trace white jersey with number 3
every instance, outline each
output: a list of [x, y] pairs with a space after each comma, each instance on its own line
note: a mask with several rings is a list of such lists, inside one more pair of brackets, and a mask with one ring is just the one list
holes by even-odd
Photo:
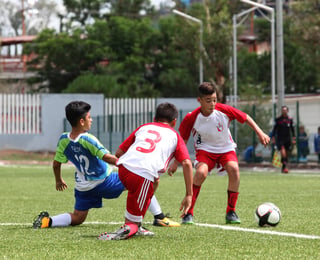
[[164, 123], [149, 123], [141, 126], [134, 131], [119, 147], [119, 148], [125, 152], [117, 161], [117, 165], [122, 165], [130, 171], [151, 181], [154, 181], [154, 178], [159, 178], [161, 174], [165, 172], [170, 161], [174, 158], [180, 162], [186, 159], [190, 159], [186, 145], [180, 135], [170, 126]]

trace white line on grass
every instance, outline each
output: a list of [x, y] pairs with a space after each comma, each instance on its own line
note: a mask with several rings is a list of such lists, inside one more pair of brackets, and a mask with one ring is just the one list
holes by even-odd
[[320, 239], [320, 236], [313, 235], [309, 235], [293, 233], [281, 232], [263, 229], [256, 229], [244, 228], [233, 226], [220, 225], [212, 224], [206, 224], [196, 223], [195, 225], [207, 227], [217, 228], [226, 230], [230, 230], [246, 232], [257, 233], [273, 235], [283, 236], [299, 238], [312, 239]]
[[[247, 232], [264, 234], [282, 236], [299, 238], [310, 239], [320, 239], [320, 236], [312, 235], [301, 234], [295, 233], [281, 232], [264, 229], [257, 229], [243, 228], [234, 226], [222, 225], [213, 224], [201, 223], [195, 223], [195, 225], [205, 227], [215, 228], [219, 229], [236, 231]], [[108, 225], [121, 225], [124, 223], [122, 222], [84, 222], [83, 226], [84, 225], [99, 225], [103, 224]], [[0, 226], [30, 226], [31, 228], [32, 224], [30, 223], [0, 223]], [[144, 222], [147, 224], [152, 224], [152, 222]]]

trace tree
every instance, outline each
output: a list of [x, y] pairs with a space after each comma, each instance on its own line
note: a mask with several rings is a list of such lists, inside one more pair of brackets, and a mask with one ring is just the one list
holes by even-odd
[[122, 1], [116, 0], [109, 0], [108, 2], [110, 3], [111, 7], [110, 13], [111, 15], [122, 16], [129, 18], [133, 18], [140, 19], [142, 15], [144, 15], [149, 16], [149, 15], [153, 16], [155, 13], [154, 7], [151, 4], [149, 0], [120, 0]]
[[[27, 46], [26, 53], [37, 53], [37, 56], [29, 65], [31, 69], [38, 71], [38, 76], [32, 79], [32, 83], [40, 83], [42, 87], [48, 87], [51, 92], [60, 92], [63, 90], [70, 91], [74, 91], [75, 87], [71, 86], [69, 90], [67, 88], [68, 84], [81, 75], [85, 77], [104, 74], [114, 79], [108, 82], [116, 84], [110, 88], [117, 86], [125, 87], [128, 89], [122, 94], [134, 97], [138, 97], [150, 95], [153, 96], [157, 95], [157, 91], [153, 90], [153, 86], [148, 82], [144, 76], [146, 73], [146, 65], [153, 63], [154, 48], [152, 46], [157, 42], [157, 35], [151, 27], [149, 19], [133, 20], [121, 17], [112, 17], [108, 22], [104, 21], [98, 21], [92, 25], [87, 26], [85, 30], [77, 30], [71, 35], [64, 33], [57, 34], [48, 30], [41, 33], [35, 42]], [[100, 63], [106, 60], [108, 64], [105, 69], [101, 69]], [[31, 67], [36, 64], [41, 64], [40, 68]], [[93, 91], [89, 83], [87, 92]], [[100, 78], [97, 76], [97, 82], [101, 82]], [[107, 94], [107, 90], [102, 92]]]
[[91, 18], [95, 19], [100, 17], [100, 13], [99, 12], [103, 3], [106, 2], [103, 0], [63, 0], [65, 6], [66, 6], [67, 11], [68, 15], [69, 13], [73, 14], [68, 16], [71, 21], [75, 21], [79, 22], [82, 27], [86, 27], [85, 26]]
[[271, 90], [271, 84], [270, 80], [271, 74], [270, 54], [266, 53], [259, 55], [255, 53], [250, 52], [245, 48], [241, 48], [238, 52], [238, 80], [239, 92], [241, 96], [241, 99], [248, 100], [262, 100], [267, 94], [267, 97], [270, 96]]
[[[37, 57], [32, 64], [31, 69], [39, 71], [38, 78], [32, 78], [32, 82], [42, 82], [40, 86], [48, 86], [51, 92], [70, 91], [76, 91], [76, 81], [83, 91], [86, 83], [96, 80], [94, 89], [101, 91], [106, 94], [116, 95], [120, 92], [114, 90], [120, 88], [122, 95], [135, 97], [144, 95], [170, 97], [192, 97], [196, 95], [199, 82], [199, 57], [202, 56], [204, 65], [204, 80], [213, 82], [226, 96], [229, 91], [229, 59], [231, 55], [232, 14], [240, 12], [241, 3], [227, 0], [206, 1], [202, 4], [192, 4], [188, 9], [178, 6], [184, 12], [203, 21], [203, 48], [200, 53], [199, 42], [199, 25], [195, 23], [174, 15], [166, 15], [155, 21], [149, 1], [138, 0], [134, 1], [124, 0], [120, 1], [84, 0], [65, 0], [69, 12], [74, 12], [74, 21], [78, 21], [80, 25], [78, 29], [72, 28], [65, 33], [43, 32], [34, 43], [28, 46], [28, 53], [38, 53]], [[304, 92], [314, 90], [319, 84], [319, 59], [311, 59], [319, 56], [319, 48], [315, 40], [317, 36], [317, 27], [312, 25], [308, 19], [304, 20], [303, 26], [310, 25], [313, 29], [304, 34], [300, 21], [294, 23], [286, 17], [285, 26], [285, 60], [287, 92], [294, 91]], [[271, 90], [270, 85], [270, 54], [257, 55], [241, 50], [238, 54], [239, 94], [247, 98], [269, 94]], [[270, 41], [270, 26], [258, 19], [255, 27], [260, 40]], [[109, 4], [109, 11], [101, 20], [101, 8], [105, 3]], [[107, 91], [101, 82], [104, 76], [109, 76]], [[90, 24], [86, 22], [90, 17], [94, 19], [94, 23]], [[37, 62], [41, 64], [40, 68], [33, 67]], [[305, 35], [302, 40], [296, 35]], [[88, 84], [88, 93], [93, 91]], [[142, 10], [148, 15], [142, 17]], [[101, 68], [101, 62], [108, 65]], [[74, 79], [81, 76], [82, 81]], [[314, 17], [318, 19], [317, 12]], [[302, 12], [300, 7], [297, 12]]]
[[[293, 92], [316, 92], [320, 85], [320, 34], [319, 30], [320, 26], [320, 4], [318, 0], [313, 0], [303, 1], [295, 1], [295, 4], [291, 6], [290, 16], [286, 17], [287, 23], [287, 33], [285, 34], [286, 38], [288, 54], [285, 58], [290, 60], [291, 65], [297, 65], [296, 69], [290, 73], [296, 73], [297, 78], [289, 77], [285, 80], [291, 85], [294, 86]], [[292, 54], [295, 54], [292, 61], [290, 58]], [[293, 53], [293, 49], [296, 49], [296, 53]]]
[[[197, 94], [197, 87], [199, 83], [199, 58], [200, 54], [199, 45], [199, 24], [187, 20], [177, 16], [173, 19], [171, 18], [164, 18], [159, 21], [159, 28], [162, 36], [160, 49], [159, 62], [162, 68], [155, 72], [159, 77], [155, 84], [165, 96], [178, 95], [182, 97], [191, 97]], [[204, 80], [213, 82], [219, 88], [222, 93], [227, 94], [228, 63], [230, 55], [231, 37], [231, 15], [230, 11], [237, 7], [237, 5], [228, 5], [228, 1], [224, 0], [220, 0], [213, 3], [208, 1], [204, 4], [192, 4], [189, 9], [185, 9], [181, 6], [178, 6], [183, 12], [203, 21], [203, 36], [204, 50], [201, 54], [204, 62]], [[173, 93], [172, 89], [176, 90]]]
[[[291, 10], [284, 18], [284, 52], [286, 93], [309, 93], [316, 92], [317, 86], [319, 86], [319, 71], [320, 65], [318, 56], [320, 51], [319, 44], [317, 42], [320, 38], [317, 28], [317, 23], [320, 24], [320, 16], [317, 10], [316, 1], [296, 1]], [[254, 54], [241, 50], [238, 54], [238, 77], [240, 84], [239, 90], [240, 95], [247, 94], [250, 88], [249, 84], [256, 86], [262, 87], [265, 94], [270, 93], [270, 53], [265, 53], [261, 55]], [[258, 42], [270, 42], [270, 22], [262, 18], [257, 17], [254, 21], [255, 34], [257, 35]]]
[[194, 43], [199, 41], [199, 34], [193, 24], [190, 24], [190, 27], [184, 26], [182, 21], [173, 17], [166, 17], [159, 20], [160, 37], [156, 46], [156, 54], [154, 57], [152, 72], [153, 77], [151, 79], [155, 86], [164, 97], [176, 97], [180, 96], [185, 97], [190, 97], [196, 95], [196, 87], [199, 82], [198, 62], [199, 58], [199, 45]]
[[153, 90], [153, 86], [147, 79], [148, 67], [153, 64], [154, 51], [154, 47], [157, 42], [158, 34], [151, 26], [149, 18], [137, 19], [129, 19], [124, 17], [114, 16], [109, 19], [107, 23], [101, 21], [88, 29], [88, 37], [96, 39], [96, 37], [101, 38], [101, 31], [100, 26], [106, 25], [104, 32], [104, 41], [101, 41], [103, 45], [108, 46], [108, 53], [106, 53], [106, 58], [109, 62], [109, 64], [103, 72], [113, 77], [116, 77], [116, 81], [118, 84], [126, 86], [128, 95], [130, 97], [139, 97], [148, 95], [153, 96], [157, 95], [157, 91]]
[[51, 30], [44, 30], [32, 44], [26, 45], [25, 52], [27, 54], [35, 53], [38, 55], [28, 64], [30, 70], [37, 71], [38, 75], [35, 77], [30, 79], [30, 83], [35, 83], [39, 84], [39, 88], [48, 88], [50, 92], [58, 93], [67, 87], [68, 83], [72, 81], [80, 75], [82, 71], [87, 71], [96, 67], [99, 61], [103, 59], [104, 55], [107, 51], [107, 47], [103, 46], [101, 42], [95, 40], [90, 38], [83, 38], [82, 30], [75, 31], [73, 35], [69, 35], [64, 33], [58, 34]]

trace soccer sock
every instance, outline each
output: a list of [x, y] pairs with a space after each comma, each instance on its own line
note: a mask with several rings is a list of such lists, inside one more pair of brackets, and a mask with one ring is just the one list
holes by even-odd
[[63, 213], [65, 214], [61, 214], [56, 216], [51, 217], [52, 222], [51, 227], [62, 227], [71, 225], [71, 215], [68, 213]]
[[234, 192], [229, 190], [227, 191], [228, 193], [228, 202], [226, 212], [227, 213], [232, 210], [233, 211], [235, 211], [236, 205], [238, 198], [239, 192]]
[[288, 162], [287, 157], [283, 157], [281, 160], [282, 164], [282, 171], [285, 167], [286, 169], [287, 162], [287, 160]]
[[154, 219], [161, 219], [161, 220], [165, 218], [166, 216], [162, 213], [161, 213], [157, 215], [154, 215]]
[[201, 186], [198, 186], [193, 184], [193, 192], [192, 203], [190, 209], [188, 210], [188, 214], [191, 214], [192, 216], [194, 215], [193, 210], [194, 212], [194, 206], [196, 202], [198, 196], [200, 192]]
[[154, 217], [155, 218], [159, 219], [163, 219], [164, 218], [164, 214], [162, 212], [160, 205], [155, 196], [154, 194], [153, 197], [152, 196], [151, 201], [149, 205], [149, 208], [148, 208], [151, 213]]

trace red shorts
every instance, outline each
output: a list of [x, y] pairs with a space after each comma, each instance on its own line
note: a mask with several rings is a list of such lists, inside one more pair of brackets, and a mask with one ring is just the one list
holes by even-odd
[[154, 193], [153, 182], [142, 177], [136, 174], [131, 172], [121, 165], [119, 165], [118, 173], [119, 171], [119, 177], [121, 181], [128, 191], [126, 209], [125, 217], [133, 222], [142, 222], [150, 203], [152, 197]]
[[226, 153], [217, 154], [211, 153], [203, 150], [199, 150], [196, 152], [196, 156], [195, 165], [200, 162], [206, 163], [208, 165], [208, 169], [209, 173], [215, 166], [217, 162], [219, 164], [223, 167], [227, 162], [232, 161], [238, 162], [238, 159], [236, 154], [235, 151], [226, 152]]

